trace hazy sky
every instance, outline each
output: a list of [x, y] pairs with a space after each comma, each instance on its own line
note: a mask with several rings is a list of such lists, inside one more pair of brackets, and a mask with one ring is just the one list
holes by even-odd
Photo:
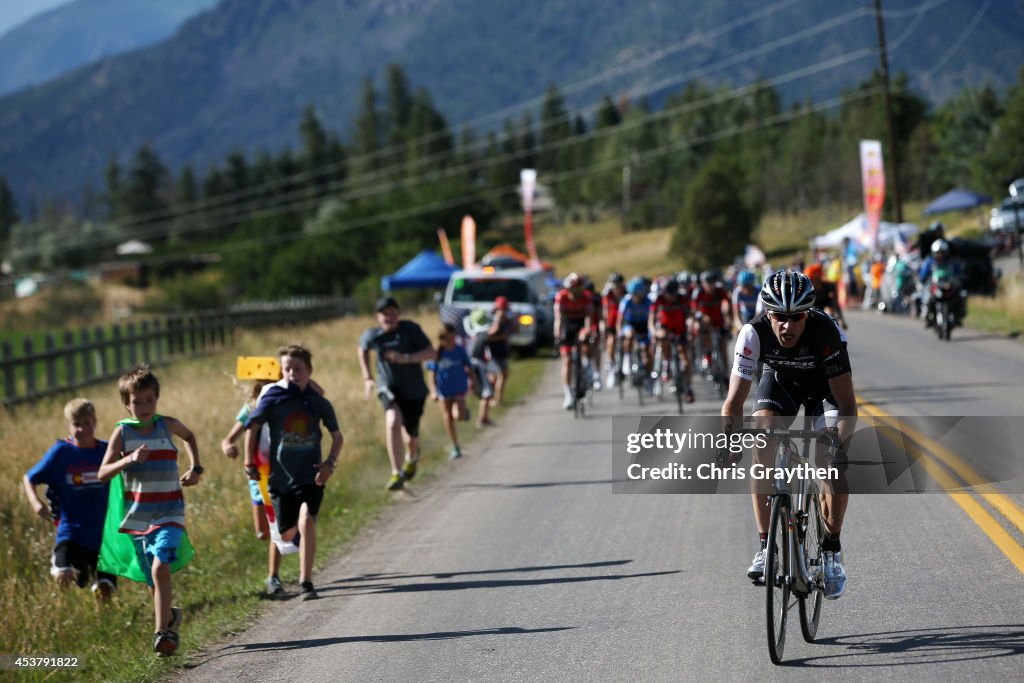
[[60, 5], [70, 2], [70, 0], [0, 0], [0, 35], [36, 14]]

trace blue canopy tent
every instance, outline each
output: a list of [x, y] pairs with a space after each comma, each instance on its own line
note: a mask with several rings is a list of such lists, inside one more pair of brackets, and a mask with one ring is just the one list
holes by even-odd
[[991, 204], [993, 198], [962, 188], [956, 188], [937, 198], [926, 206], [923, 213], [927, 216], [941, 213], [971, 209], [981, 206]]
[[446, 286], [452, 273], [460, 269], [456, 266], [449, 264], [438, 254], [431, 250], [423, 250], [393, 274], [381, 278], [381, 287], [383, 291], [388, 292], [397, 289], [409, 289], [442, 288]]

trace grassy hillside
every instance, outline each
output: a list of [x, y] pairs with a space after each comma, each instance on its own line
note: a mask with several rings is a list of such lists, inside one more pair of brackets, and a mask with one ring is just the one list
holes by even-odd
[[[383, 489], [389, 470], [383, 443], [383, 416], [378, 402], [365, 400], [355, 352], [358, 335], [372, 322], [367, 318], [349, 318], [300, 329], [282, 329], [243, 334], [232, 352], [156, 369], [161, 382], [160, 412], [178, 417], [196, 433], [205, 474], [200, 485], [185, 490], [189, 533], [198, 554], [190, 567], [174, 575], [174, 603], [185, 608], [181, 656], [160, 661], [152, 652], [152, 605], [146, 587], [123, 580], [112, 607], [98, 611], [88, 590], [57, 591], [47, 571], [54, 537], [52, 524], [35, 518], [21, 489], [21, 477], [56, 439], [67, 434], [61, 413], [66, 398], [45, 400], [12, 412], [0, 410], [0, 428], [5, 444], [17, 444], [0, 463], [0, 512], [7, 528], [5, 559], [0, 565], [0, 641], [5, 652], [81, 655], [87, 670], [76, 673], [76, 680], [131, 681], [156, 680], [188, 662], [202, 647], [240, 629], [260, 611], [266, 567], [266, 546], [253, 537], [248, 488], [239, 463], [222, 456], [218, 444], [229, 429], [245, 397], [231, 380], [235, 354], [264, 355], [282, 344], [302, 339], [314, 352], [314, 374], [336, 409], [345, 439], [337, 473], [329, 483], [318, 525], [318, 558], [322, 564], [385, 506], [404, 499]], [[427, 403], [423, 425], [424, 463], [413, 486], [418, 486], [448, 466], [446, 441], [436, 405]], [[124, 413], [113, 382], [82, 390], [97, 405], [100, 437], [106, 439]], [[507, 396], [512, 403], [531, 387], [545, 365], [543, 360], [515, 361]], [[475, 428], [460, 424], [466, 458], [480, 457], [471, 440]], [[297, 580], [297, 556], [284, 557], [282, 579], [287, 583]], [[437, 319], [430, 315], [420, 321], [432, 336]], [[19, 675], [19, 680], [44, 680], [46, 672]]]

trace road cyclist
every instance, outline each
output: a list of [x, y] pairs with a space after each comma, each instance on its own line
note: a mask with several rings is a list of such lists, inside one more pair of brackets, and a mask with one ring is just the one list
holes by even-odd
[[577, 341], [581, 341], [590, 328], [590, 321], [593, 311], [593, 305], [590, 293], [585, 289], [582, 277], [576, 273], [571, 273], [563, 280], [563, 289], [556, 295], [554, 303], [554, 336], [558, 345], [561, 358], [561, 376], [564, 394], [563, 409], [572, 410], [578, 397], [574, 397], [570, 382], [570, 358], [573, 346]]

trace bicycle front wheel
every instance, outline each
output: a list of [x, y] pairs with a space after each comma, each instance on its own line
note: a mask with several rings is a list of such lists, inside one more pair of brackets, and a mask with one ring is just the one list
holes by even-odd
[[824, 525], [821, 514], [820, 503], [816, 494], [806, 494], [803, 503], [804, 513], [802, 545], [806, 564], [805, 570], [811, 587], [810, 594], [799, 597], [799, 612], [802, 635], [806, 642], [813, 642], [816, 636], [820, 620], [823, 599], [822, 584], [822, 568], [820, 544], [824, 536]]
[[785, 642], [785, 632], [790, 599], [789, 570], [789, 552], [788, 501], [785, 496], [776, 496], [773, 501], [766, 550], [764, 578], [766, 593], [766, 620], [769, 655], [773, 664], [781, 664]]

